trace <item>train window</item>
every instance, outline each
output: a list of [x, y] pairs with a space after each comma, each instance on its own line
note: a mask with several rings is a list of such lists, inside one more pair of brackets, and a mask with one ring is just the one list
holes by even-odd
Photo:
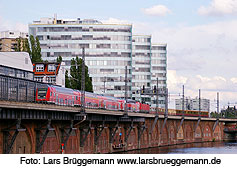
[[55, 92], [54, 95], [55, 97]]
[[52, 96], [52, 92], [50, 92], [50, 96]]

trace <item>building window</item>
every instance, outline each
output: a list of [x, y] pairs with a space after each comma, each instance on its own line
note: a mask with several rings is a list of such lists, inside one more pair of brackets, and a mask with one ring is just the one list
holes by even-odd
[[55, 82], [55, 76], [51, 77], [52, 76], [48, 76], [47, 79], [47, 83], [54, 84]]
[[28, 58], [25, 58], [25, 64], [28, 64]]
[[35, 77], [35, 80], [41, 82], [43, 82], [43, 77]]
[[36, 72], [44, 72], [44, 65], [42, 64], [38, 64], [40, 65], [36, 65]]
[[48, 72], [55, 72], [55, 68], [56, 69], [54, 64], [49, 64], [48, 67]]

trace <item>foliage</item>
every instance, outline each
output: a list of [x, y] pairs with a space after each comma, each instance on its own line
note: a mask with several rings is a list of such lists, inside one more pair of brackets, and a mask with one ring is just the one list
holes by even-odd
[[30, 57], [31, 57], [31, 59], [32, 63], [39, 62], [43, 62], [42, 58], [41, 57], [41, 52], [40, 43], [38, 37], [34, 38], [33, 35], [30, 35], [30, 46], [29, 44], [29, 40], [26, 38], [22, 38], [20, 37], [15, 40], [17, 40], [17, 44], [15, 48], [15, 51], [22, 52], [28, 52]]
[[222, 117], [222, 114], [220, 113], [215, 112], [211, 112], [210, 115], [210, 117], [214, 118], [218, 118]]
[[15, 51], [20, 52], [22, 48], [21, 42], [22, 44], [22, 38], [21, 37], [16, 39], [17, 43], [15, 50]]
[[70, 79], [69, 80], [68, 70], [66, 70], [65, 75], [65, 87], [67, 88], [71, 88]]
[[217, 112], [212, 112], [210, 113], [211, 117], [216, 118], [224, 117], [227, 118], [237, 118], [237, 111], [234, 105], [234, 107], [229, 107], [229, 106], [225, 109], [220, 111], [222, 112], [218, 114]]
[[[71, 61], [70, 76], [69, 78], [68, 73], [66, 70], [65, 79], [65, 83], [66, 87], [70, 87], [69, 88], [81, 90], [81, 81], [82, 67], [82, 63], [83, 61], [77, 57], [74, 60], [74, 57]], [[88, 71], [88, 67], [86, 65], [85, 67], [85, 91], [92, 92], [93, 92], [92, 80], [93, 79], [89, 77]]]
[[28, 39], [26, 38], [22, 38], [20, 37], [16, 39], [17, 43], [16, 48], [15, 46], [15, 51], [20, 52], [29, 52], [30, 51]]
[[58, 58], [57, 56], [56, 62], [61, 63], [62, 61], [62, 57], [60, 55]]
[[39, 62], [43, 62], [42, 58], [41, 57], [41, 50], [39, 41], [38, 37], [34, 38], [33, 35], [30, 35], [30, 47], [31, 49], [29, 53], [31, 58], [32, 63]]

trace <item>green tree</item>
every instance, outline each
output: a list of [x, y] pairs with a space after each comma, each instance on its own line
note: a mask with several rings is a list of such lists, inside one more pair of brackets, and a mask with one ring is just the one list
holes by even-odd
[[20, 52], [22, 49], [22, 43], [21, 45], [22, 41], [22, 38], [20, 37], [16, 39], [17, 43], [15, 50], [15, 51]]
[[221, 115], [219, 112], [219, 114], [216, 112], [211, 112], [210, 115], [210, 117], [214, 118], [218, 118], [222, 116]]
[[39, 62], [43, 62], [42, 58], [41, 57], [41, 50], [39, 40], [37, 36], [36, 39], [35, 39], [33, 35], [30, 35], [30, 47], [29, 52], [28, 52], [31, 58], [32, 63]]
[[29, 46], [28, 39], [26, 38], [22, 38], [20, 37], [16, 39], [17, 45], [16, 43], [15, 51], [20, 52], [29, 52], [30, 48], [29, 50]]
[[58, 58], [57, 56], [56, 62], [57, 62], [61, 63], [62, 61], [62, 57], [60, 55]]
[[27, 52], [28, 52], [31, 57], [31, 52], [29, 44], [29, 41], [26, 37], [23, 41], [22, 47], [22, 51]]
[[[32, 63], [39, 62], [43, 62], [42, 58], [40, 57], [42, 56], [41, 53], [40, 43], [38, 37], [34, 38], [33, 35], [30, 35], [29, 41], [27, 38], [17, 38], [17, 44], [15, 48], [15, 51], [21, 52], [20, 51], [24, 52], [28, 52], [30, 57], [31, 57], [31, 59]], [[30, 45], [29, 43], [30, 41]]]
[[67, 88], [71, 88], [70, 79], [69, 80], [68, 70], [66, 70], [65, 75], [65, 87]]
[[[69, 79], [68, 74], [69, 73], [65, 74], [65, 83], [66, 87], [71, 87], [69, 88], [81, 90], [81, 79], [82, 59], [79, 59], [77, 56], [74, 60], [74, 57], [71, 61], [70, 76], [70, 78]], [[85, 91], [92, 92], [93, 92], [92, 80], [93, 79], [89, 77], [88, 68], [89, 67], [85, 66]], [[68, 77], [68, 82], [66, 82], [66, 81]]]

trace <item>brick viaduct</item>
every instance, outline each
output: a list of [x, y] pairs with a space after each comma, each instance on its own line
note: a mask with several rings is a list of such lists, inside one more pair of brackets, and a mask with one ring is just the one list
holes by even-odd
[[57, 154], [62, 153], [62, 144], [64, 144], [64, 153], [108, 153], [153, 147], [197, 142], [216, 141], [221, 141], [230, 137], [224, 133], [224, 129], [237, 121], [233, 119], [222, 119], [190, 117], [185, 117], [183, 120], [182, 117], [172, 116], [165, 117], [161, 114], [159, 118], [149, 114], [129, 113], [128, 118], [124, 118], [122, 112], [118, 112], [101, 110], [86, 110], [87, 116], [81, 116], [78, 112], [79, 108], [69, 107], [63, 107], [52, 105], [44, 105], [32, 103], [21, 103], [5, 101], [0, 101], [0, 153], [30, 153]]

